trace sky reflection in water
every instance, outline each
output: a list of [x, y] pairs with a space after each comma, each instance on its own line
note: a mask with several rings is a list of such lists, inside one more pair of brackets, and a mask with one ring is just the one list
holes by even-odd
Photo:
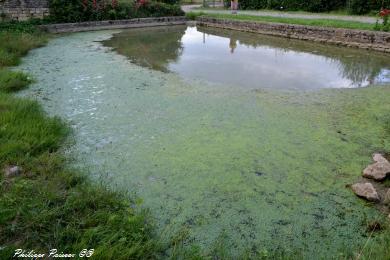
[[134, 63], [158, 70], [175, 72], [185, 78], [205, 80], [216, 83], [239, 86], [252, 89], [261, 88], [290, 89], [305, 90], [327, 88], [345, 88], [364, 87], [371, 84], [385, 83], [390, 81], [390, 61], [389, 56], [376, 53], [299, 41], [260, 35], [224, 30], [217, 30], [209, 28], [181, 27], [160, 29], [159, 28], [125, 31], [116, 35], [105, 43], [120, 53], [126, 55]]

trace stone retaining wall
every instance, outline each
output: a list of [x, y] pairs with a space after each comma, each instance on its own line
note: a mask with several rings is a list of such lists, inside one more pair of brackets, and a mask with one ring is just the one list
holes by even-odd
[[329, 43], [344, 46], [366, 49], [370, 49], [378, 51], [390, 53], [390, 33], [384, 32], [367, 31], [347, 29], [342, 29], [322, 27], [297, 25], [275, 23], [257, 22], [242, 21], [207, 17], [197, 17], [197, 25], [230, 29], [279, 36], [296, 39], [307, 40], [324, 43]]
[[181, 16], [179, 17], [170, 17], [148, 18], [141, 18], [126, 20], [119, 20], [97, 21], [90, 22], [74, 23], [55, 24], [40, 26], [45, 30], [52, 33], [79, 32], [84, 31], [100, 30], [109, 29], [133, 28], [142, 27], [163, 26], [172, 25], [179, 25], [186, 24], [186, 18]]
[[27, 20], [31, 18], [42, 18], [49, 14], [48, 0], [0, 0], [0, 14], [3, 18], [15, 20]]

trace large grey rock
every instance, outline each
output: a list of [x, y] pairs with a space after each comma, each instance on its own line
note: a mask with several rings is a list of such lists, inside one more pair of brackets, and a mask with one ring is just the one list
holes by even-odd
[[10, 166], [12, 167], [8, 167], [4, 170], [5, 174], [6, 177], [10, 178], [19, 176], [22, 172], [22, 171], [21, 167], [17, 166]]
[[364, 177], [373, 179], [379, 181], [383, 181], [390, 173], [390, 162], [380, 154], [375, 154], [374, 153], [373, 158], [375, 162], [363, 170], [363, 175]]
[[357, 184], [353, 184], [351, 187], [353, 191], [356, 195], [365, 199], [369, 201], [377, 202], [381, 199], [380, 198], [377, 192], [374, 187], [371, 183], [355, 183]]

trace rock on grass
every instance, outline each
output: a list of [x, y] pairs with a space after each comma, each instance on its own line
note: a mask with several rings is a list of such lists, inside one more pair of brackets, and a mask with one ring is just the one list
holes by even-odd
[[373, 158], [375, 162], [363, 170], [363, 177], [369, 178], [378, 181], [382, 181], [386, 178], [389, 173], [390, 175], [390, 162], [380, 154], [374, 154]]
[[353, 184], [351, 187], [353, 191], [356, 195], [369, 201], [376, 202], [380, 201], [380, 198], [376, 190], [372, 184], [370, 183], [355, 183], [357, 184]]

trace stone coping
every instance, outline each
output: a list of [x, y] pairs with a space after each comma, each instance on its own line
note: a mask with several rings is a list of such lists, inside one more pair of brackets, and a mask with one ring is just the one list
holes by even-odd
[[70, 23], [54, 24], [44, 25], [40, 26], [42, 29], [51, 33], [81, 32], [84, 31], [105, 30], [112, 29], [135, 28], [146, 27], [176, 25], [186, 24], [187, 19], [183, 16], [177, 16], [175, 17], [162, 17], [144, 18], [140, 18], [124, 20], [114, 20], [98, 21], [94, 21], [75, 23]]
[[277, 36], [296, 39], [313, 41], [323, 43], [335, 44], [336, 45], [366, 49], [390, 53], [390, 33], [386, 32], [359, 30], [324, 27], [298, 25], [277, 23], [263, 22], [244, 21], [229, 19], [214, 18], [205, 16], [197, 17], [197, 25], [206, 26], [229, 29], [244, 31]]

